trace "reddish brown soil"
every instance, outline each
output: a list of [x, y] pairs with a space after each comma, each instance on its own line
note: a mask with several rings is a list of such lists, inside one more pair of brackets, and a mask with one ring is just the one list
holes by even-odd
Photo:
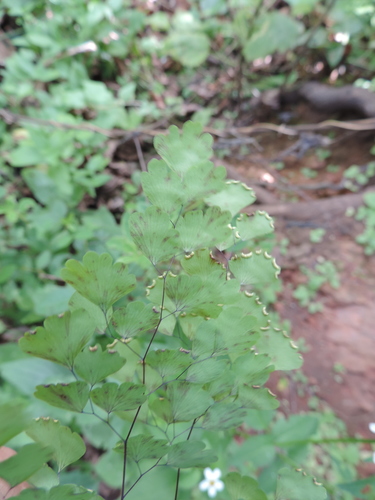
[[[292, 337], [305, 339], [308, 349], [303, 355], [304, 359], [303, 373], [307, 376], [310, 386], [318, 389], [317, 395], [328, 404], [346, 423], [351, 434], [358, 433], [366, 437], [373, 437], [368, 428], [368, 423], [375, 420], [375, 256], [366, 257], [361, 246], [355, 242], [355, 238], [363, 229], [363, 225], [343, 215], [322, 221], [311, 220], [297, 226], [290, 220], [276, 219], [276, 231], [279, 239], [287, 238], [291, 241], [286, 257], [279, 256], [278, 261], [283, 269], [282, 275], [284, 290], [276, 307], [281, 317], [290, 320], [292, 327]], [[344, 169], [354, 164], [363, 165], [375, 159], [369, 152], [374, 139], [367, 134], [348, 135], [331, 146], [331, 157], [325, 160], [319, 159], [314, 149], [299, 159], [294, 156], [285, 157], [285, 169], [275, 173], [275, 178], [279, 174], [291, 184], [285, 184], [283, 190], [271, 189], [281, 202], [294, 199], [315, 200], [323, 197], [338, 196], [340, 192], [328, 189], [294, 191], [293, 184], [312, 184], [323, 182], [339, 183]], [[312, 315], [291, 296], [294, 288], [305, 279], [298, 268], [302, 263], [311, 269], [322, 257], [335, 263], [340, 275], [341, 284], [337, 290], [325, 284], [316, 298], [324, 304], [324, 311]], [[270, 159], [290, 146], [297, 139], [275, 134], [265, 134], [257, 138], [264, 151], [254, 151], [250, 154], [226, 161], [251, 183], [259, 181], [264, 173], [269, 172], [256, 158]], [[306, 399], [290, 393], [294, 386], [290, 383], [288, 393], [280, 393], [290, 401], [289, 409], [293, 413], [306, 408]], [[313, 227], [325, 227], [326, 233], [321, 243], [311, 243], [309, 235]], [[309, 167], [319, 174], [313, 179], [307, 179], [301, 172], [302, 167]], [[338, 172], [327, 172], [326, 168], [329, 164], [339, 166]], [[317, 120], [305, 116], [301, 122], [310, 123]], [[342, 368], [342, 373], [338, 373], [337, 367]], [[299, 195], [305, 193], [304, 199]], [[275, 380], [273, 386], [277, 388]]]

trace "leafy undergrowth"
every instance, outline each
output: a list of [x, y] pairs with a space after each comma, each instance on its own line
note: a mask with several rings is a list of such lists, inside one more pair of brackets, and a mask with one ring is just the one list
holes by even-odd
[[[0, 326], [1, 402], [10, 421], [18, 413], [21, 418], [0, 441], [19, 451], [19, 464], [31, 474], [20, 477], [2, 471], [11, 484], [27, 478], [35, 487], [55, 488], [61, 499], [80, 493], [83, 499], [96, 497], [63, 484], [72, 483], [98, 492], [108, 499], [126, 494], [122, 471], [131, 419], [123, 413], [144, 404], [140, 369], [137, 365], [146, 332], [154, 327], [162, 297], [166, 293], [169, 316], [158, 327], [166, 340], [156, 342], [147, 358], [156, 378], [175, 375], [175, 354], [169, 358], [163, 349], [189, 349], [197, 320], [172, 323], [184, 292], [194, 315], [216, 318], [219, 295], [214, 307], [190, 274], [205, 273], [208, 259], [199, 249], [214, 248], [214, 259], [232, 273], [247, 291], [261, 328], [266, 317], [271, 320], [281, 340], [284, 325], [271, 306], [282, 298], [280, 281], [272, 280], [277, 269], [272, 263], [272, 220], [260, 210], [250, 218], [237, 212], [256, 200], [251, 190], [234, 181], [224, 186], [225, 171], [210, 164], [212, 137], [197, 134], [198, 127], [186, 126], [182, 140], [178, 128], [171, 129], [167, 140], [162, 134], [171, 122], [181, 123], [191, 118], [224, 137], [214, 144], [220, 157], [253, 155], [262, 143], [234, 133], [228, 140], [225, 131], [257, 120], [259, 92], [303, 79], [334, 77], [347, 70], [346, 81], [370, 85], [369, 74], [375, 63], [372, 51], [374, 9], [370, 1], [320, 2], [276, 2], [271, 6], [258, 2], [178, 2], [178, 8], [156, 2], [30, 1], [25, 4], [5, 0], [0, 8], [2, 36], [9, 54], [5, 60], [0, 87], [1, 122], [0, 165], [0, 300], [3, 313]], [[161, 421], [174, 427], [147, 442], [152, 424], [142, 415], [149, 429], [139, 428], [134, 435], [127, 489], [150, 467], [149, 460], [163, 458], [165, 467], [155, 468], [135, 491], [139, 498], [152, 498], [157, 488], [173, 498], [179, 469], [180, 498], [206, 498], [199, 488], [201, 466], [213, 463], [224, 472], [226, 488], [219, 498], [278, 498], [320, 498], [325, 490], [292, 469], [300, 466], [323, 482], [330, 496], [335, 499], [372, 498], [373, 478], [357, 483], [356, 466], [361, 460], [371, 461], [369, 449], [359, 448], [360, 440], [348, 438], [344, 424], [319, 405], [307, 414], [285, 416], [272, 405], [274, 399], [265, 391], [255, 405], [251, 388], [236, 389], [241, 405], [219, 410], [196, 388], [211, 371], [210, 387], [224, 366], [235, 364], [236, 352], [229, 361], [209, 357], [207, 370], [191, 369], [190, 378], [168, 391], [157, 385], [158, 397], [150, 406], [156, 429]], [[326, 261], [317, 270], [305, 269], [306, 282], [295, 291], [297, 300], [314, 312], [322, 308], [316, 296], [323, 285], [338, 283], [335, 267]], [[294, 179], [282, 160], [271, 162], [268, 172], [288, 192], [283, 201], [305, 196], [292, 184], [318, 182], [323, 171], [310, 163]], [[182, 421], [201, 417], [191, 409], [205, 410], [203, 438], [190, 446], [175, 410], [182, 403], [178, 392], [187, 386], [188, 405], [182, 410]], [[299, 362], [280, 345], [270, 345], [270, 335], [263, 332], [256, 349], [278, 362], [279, 371], [298, 367]], [[316, 197], [331, 195], [333, 183], [344, 179], [343, 168], [334, 164], [326, 147], [314, 151], [315, 161], [324, 162], [330, 186], [316, 191]], [[366, 223], [365, 233], [357, 238], [369, 255], [373, 250], [373, 199], [371, 194], [355, 216]], [[363, 188], [373, 179], [371, 161], [347, 172], [341, 192]], [[166, 270], [181, 272], [177, 262], [155, 274], [155, 265], [174, 256], [177, 251], [201, 255], [185, 264], [180, 278], [157, 279]], [[236, 370], [255, 386], [266, 383], [271, 363], [256, 367], [256, 376], [238, 362]], [[60, 315], [69, 309], [80, 330], [80, 339], [70, 346]], [[51, 416], [50, 420], [38, 420], [25, 432], [21, 409], [25, 405], [27, 417]], [[230, 332], [234, 328], [239, 313], [234, 306], [231, 314], [220, 318]], [[107, 342], [131, 339], [138, 334], [143, 340], [138, 345], [115, 343], [108, 351]], [[145, 164], [155, 153], [150, 140], [156, 134], [155, 148], [162, 159]], [[99, 412], [96, 421], [83, 410], [88, 403]], [[132, 382], [135, 393], [131, 409], [125, 396]], [[33, 327], [38, 327], [36, 336], [26, 333], [19, 346], [14, 342]], [[217, 282], [206, 283], [210, 294], [218, 293]], [[166, 460], [164, 439], [175, 449]], [[254, 178], [264, 186], [264, 173], [260, 167]], [[94, 323], [95, 335], [81, 326], [89, 324], [88, 316]], [[156, 278], [156, 283], [150, 287], [147, 307], [144, 288]], [[224, 331], [218, 332], [222, 345], [229, 341]], [[179, 432], [184, 432], [186, 451], [179, 441]], [[325, 236], [313, 228], [312, 240]], [[31, 454], [35, 459], [31, 473], [27, 466]], [[104, 385], [113, 393], [110, 407]], [[204, 355], [204, 341], [194, 348]], [[78, 379], [73, 383], [68, 367]], [[16, 397], [20, 406], [8, 404]], [[35, 498], [24, 492], [20, 498]], [[208, 397], [218, 397], [213, 389]]]

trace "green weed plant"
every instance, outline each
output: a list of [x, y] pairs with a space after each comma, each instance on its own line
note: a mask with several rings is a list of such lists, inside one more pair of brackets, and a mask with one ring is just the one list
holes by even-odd
[[[76, 415], [76, 422], [96, 421], [111, 443], [105, 457], [108, 474], [119, 488], [119, 499], [169, 498], [173, 499], [204, 498], [198, 487], [200, 470], [209, 466], [223, 470], [224, 489], [218, 498], [235, 500], [300, 499], [320, 500], [326, 498], [325, 489], [308, 476], [276, 460], [277, 473], [265, 492], [253, 475], [243, 474], [238, 454], [227, 450], [234, 446], [233, 437], [235, 429], [245, 423], [264, 428], [279, 404], [276, 397], [264, 386], [273, 370], [288, 370], [300, 367], [302, 360], [289, 336], [271, 324], [268, 313], [253, 289], [276, 280], [280, 270], [271, 255], [254, 245], [255, 238], [273, 231], [272, 221], [266, 213], [256, 211], [250, 216], [238, 212], [255, 201], [253, 191], [243, 184], [226, 180], [226, 171], [210, 162], [212, 137], [202, 133], [200, 125], [188, 121], [181, 132], [173, 126], [166, 137], [157, 137], [155, 147], [162, 159], [151, 161], [147, 172], [142, 173], [142, 187], [151, 205], [143, 211], [132, 213], [128, 219], [129, 233], [140, 254], [147, 258], [152, 279], [142, 296], [132, 297], [138, 279], [121, 260], [116, 263], [108, 253], [87, 252], [81, 261], [69, 259], [60, 275], [75, 291], [64, 314], [47, 318], [42, 326], [22, 337], [18, 344], [24, 353], [60, 367], [53, 382], [36, 385], [35, 398], [63, 412]], [[99, 495], [78, 484], [60, 484], [65, 469], [85, 455], [85, 442], [73, 428], [45, 415], [29, 423], [18, 403], [8, 402], [2, 406], [1, 445], [25, 429], [29, 442], [14, 456], [0, 465], [0, 475], [13, 487], [26, 479], [33, 488], [26, 489], [18, 496], [21, 500], [42, 499], [100, 499]], [[316, 430], [316, 419], [296, 416], [289, 421], [282, 419], [272, 430], [279, 447], [292, 447]], [[230, 248], [240, 241], [246, 242], [246, 253], [235, 254]], [[242, 448], [250, 462], [260, 444]]]

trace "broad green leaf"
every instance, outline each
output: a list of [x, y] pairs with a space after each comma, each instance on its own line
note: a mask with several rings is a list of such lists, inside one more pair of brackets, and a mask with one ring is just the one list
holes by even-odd
[[62, 317], [54, 316], [46, 319], [44, 323], [44, 327], [38, 327], [35, 333], [26, 333], [24, 337], [20, 339], [19, 344], [23, 351], [34, 356], [49, 360], [63, 365], [72, 368], [75, 358], [78, 354], [91, 338], [95, 329], [95, 325], [86, 311], [81, 309], [71, 312], [66, 312]]
[[242, 214], [237, 218], [235, 223], [238, 231], [238, 235], [242, 241], [245, 241], [257, 238], [273, 232], [274, 228], [273, 220], [266, 212], [262, 211], [257, 211], [252, 215]]
[[43, 163], [44, 159], [42, 153], [37, 150], [39, 149], [32, 144], [30, 144], [31, 140], [26, 138], [26, 141], [22, 141], [21, 145], [10, 152], [10, 156], [9, 161], [13, 167], [23, 167], [37, 164], [38, 163]]
[[175, 378], [185, 371], [192, 362], [191, 357], [185, 352], [178, 350], [158, 350], [149, 352], [146, 363], [159, 373], [163, 380]]
[[223, 167], [215, 167], [211, 161], [205, 160], [204, 162], [189, 168], [185, 173], [183, 182], [185, 195], [188, 201], [200, 200], [213, 194], [223, 190], [226, 188], [226, 184], [225, 180], [226, 176], [226, 169]]
[[309, 415], [292, 415], [287, 419], [281, 419], [276, 422], [272, 429], [276, 445], [281, 446], [287, 445], [288, 441], [290, 443], [307, 440], [313, 436], [317, 430], [319, 425], [318, 419]]
[[71, 372], [65, 367], [49, 361], [28, 356], [1, 364], [1, 378], [5, 380], [19, 391], [19, 393], [28, 397], [34, 392], [36, 385], [47, 383], [57, 380], [64, 382], [70, 382], [73, 378]]
[[113, 383], [105, 383], [99, 388], [93, 389], [91, 392], [91, 399], [96, 405], [102, 408], [108, 413], [116, 411], [125, 411], [132, 410], [143, 404], [146, 399], [144, 386], [126, 382], [120, 385]]
[[0, 405], [0, 446], [1, 446], [8, 442], [10, 439], [19, 434], [26, 428], [28, 424], [28, 420], [25, 414], [25, 404], [22, 402], [11, 402], [13, 401]]
[[171, 299], [166, 295], [164, 291], [165, 287], [164, 283], [172, 277], [170, 273], [166, 276], [160, 276], [155, 280], [153, 280], [151, 284], [146, 287], [146, 295], [148, 299], [151, 303], [155, 305], [157, 311], [161, 311], [160, 310], [162, 306], [166, 311], [174, 313], [176, 310], [175, 306]]
[[176, 381], [168, 384], [166, 391], [167, 397], [171, 403], [173, 422], [185, 421], [189, 421], [203, 414], [206, 410], [213, 402], [206, 391], [203, 391], [199, 386], [185, 382]]
[[242, 406], [249, 409], [266, 410], [272, 410], [278, 408], [279, 403], [275, 395], [271, 393], [269, 389], [263, 388], [258, 387], [260, 386], [253, 386], [243, 385], [239, 387], [238, 400]]
[[179, 328], [181, 328], [186, 338], [189, 339], [190, 343], [189, 345], [183, 345], [184, 348], [191, 349], [191, 340], [195, 337], [196, 331], [199, 325], [207, 320], [201, 316], [191, 315], [180, 315], [178, 319]]
[[151, 262], [154, 266], [159, 262], [168, 260], [174, 256], [180, 251], [179, 236], [178, 232], [174, 228], [167, 214], [156, 207], [150, 207], [143, 213], [133, 213], [130, 217], [129, 221], [130, 229], [130, 233], [134, 241], [138, 247]]
[[34, 312], [38, 315], [45, 317], [64, 313], [68, 308], [69, 300], [74, 292], [70, 286], [60, 286], [51, 284], [47, 284], [41, 288], [35, 290], [31, 298], [34, 305]]
[[226, 181], [226, 185], [224, 189], [205, 198], [206, 203], [211, 206], [220, 206], [222, 210], [229, 211], [233, 216], [239, 213], [240, 210], [255, 202], [256, 198], [252, 189], [244, 184], [237, 181], [229, 180], [231, 181]]
[[113, 258], [108, 254], [99, 254], [90, 251], [85, 254], [83, 258], [82, 263], [76, 260], [71, 259], [66, 262], [65, 267], [61, 272], [62, 278], [71, 285], [84, 297], [93, 303], [99, 306], [103, 311], [107, 311], [117, 300], [126, 295], [135, 288], [135, 279], [134, 275], [129, 274], [125, 265], [121, 263], [113, 264]]
[[233, 371], [227, 368], [220, 376], [207, 385], [206, 389], [209, 394], [216, 400], [220, 401], [224, 398], [233, 394], [236, 384], [235, 377]]
[[27, 482], [33, 487], [38, 488], [42, 488], [49, 489], [53, 487], [53, 486], [57, 486], [60, 482], [58, 475], [46, 462], [40, 469], [29, 478]]
[[226, 280], [226, 272], [219, 262], [216, 261], [208, 249], [203, 249], [195, 252], [185, 257], [181, 262], [181, 264], [186, 273], [190, 275], [198, 275], [202, 278], [209, 277], [213, 273], [220, 272], [221, 279]]
[[224, 167], [215, 167], [213, 163], [207, 160], [197, 166], [190, 167], [185, 173], [183, 179], [169, 166], [162, 160], [152, 159], [148, 165], [148, 172], [141, 173], [142, 186], [146, 195], [152, 204], [158, 207], [165, 212], [174, 216], [180, 212], [184, 206], [192, 202], [203, 199], [205, 197], [222, 190], [226, 187], [224, 180], [226, 176], [226, 171]]
[[254, 345], [258, 338], [258, 334], [254, 333], [257, 329], [257, 321], [255, 317], [242, 314], [242, 309], [232, 306], [223, 310], [223, 311], [217, 319], [207, 321], [200, 324], [193, 339], [192, 350], [193, 357], [220, 355], [230, 353], [239, 353], [246, 352]]
[[50, 447], [53, 451], [52, 457], [57, 463], [59, 472], [69, 465], [75, 462], [84, 455], [86, 448], [84, 443], [81, 437], [66, 426], [62, 426], [57, 420], [53, 420], [49, 418], [37, 418], [27, 431], [27, 435], [37, 442], [44, 446]]
[[256, 317], [258, 324], [258, 329], [268, 327], [270, 324], [269, 314], [257, 295], [253, 292], [248, 292], [246, 291], [238, 295], [235, 303], [237, 307], [241, 308], [244, 314], [248, 314]]
[[148, 287], [147, 294], [149, 300], [159, 309], [164, 298], [163, 306], [166, 310], [173, 313], [197, 314], [206, 317], [216, 317], [222, 312], [222, 304], [232, 301], [235, 302], [238, 295], [240, 284], [235, 280], [226, 280], [225, 271], [224, 273], [220, 267], [206, 276], [200, 276], [196, 275], [190, 276], [181, 275], [177, 276], [170, 274], [165, 277], [166, 285], [166, 294], [163, 295], [164, 278], [162, 277], [156, 280]]
[[241, 407], [238, 403], [233, 403], [215, 402], [208, 410], [205, 415], [202, 422], [202, 428], [210, 430], [220, 430], [229, 429], [240, 426], [243, 422], [246, 415], [247, 411]]
[[[143, 459], [157, 459], [162, 457], [168, 453], [168, 441], [155, 439], [152, 436], [142, 434], [132, 437], [130, 437], [127, 443], [126, 454], [127, 452], [127, 458], [138, 462]], [[124, 454], [124, 443], [121, 442], [115, 447], [115, 451], [120, 451]]]
[[271, 372], [274, 371], [274, 367], [271, 363], [270, 358], [264, 354], [258, 354], [252, 351], [242, 356], [238, 357], [233, 364], [233, 370], [239, 380], [244, 381], [250, 385], [263, 385], [268, 379]]
[[108, 350], [102, 351], [101, 345], [93, 347], [88, 347], [79, 354], [75, 359], [74, 368], [75, 373], [86, 381], [92, 386], [106, 378], [108, 376], [118, 371], [127, 361], [119, 355], [116, 351]]
[[34, 490], [28, 489], [23, 490], [17, 497], [17, 499], [22, 500], [103, 500], [103, 498], [91, 491], [89, 491], [84, 488], [80, 486], [74, 485], [68, 484], [70, 485], [62, 485], [56, 486], [52, 488], [48, 491], [41, 489]]
[[160, 314], [156, 313], [151, 304], [145, 304], [139, 301], [133, 301], [135, 302], [130, 302], [124, 307], [118, 308], [114, 313], [112, 319], [112, 323], [117, 332], [122, 338], [127, 339], [154, 329], [157, 325], [160, 318]]
[[201, 384], [208, 383], [214, 380], [222, 374], [226, 370], [228, 363], [226, 360], [219, 360], [216, 358], [209, 358], [200, 360], [191, 365], [185, 374], [183, 374], [181, 378], [189, 382], [194, 383]]
[[89, 387], [85, 382], [79, 381], [78, 381], [67, 384], [43, 385], [38, 385], [34, 394], [37, 398], [42, 400], [53, 406], [80, 413], [82, 412], [88, 401], [89, 397]]
[[292, 341], [286, 333], [276, 328], [269, 327], [266, 329], [262, 329], [261, 337], [257, 340], [256, 345], [257, 350], [261, 353], [266, 353], [270, 358], [272, 363], [275, 367], [275, 370], [288, 370], [297, 369], [302, 366], [303, 360], [301, 356], [298, 352], [297, 347]]
[[72, 312], [78, 309], [84, 309], [89, 315], [92, 321], [95, 325], [99, 333], [104, 333], [106, 330], [110, 319], [112, 314], [112, 309], [110, 309], [104, 313], [101, 308], [92, 302], [81, 295], [76, 291], [72, 296], [69, 301], [69, 308]]
[[299, 36], [303, 33], [304, 29], [303, 24], [288, 16], [278, 11], [274, 11], [266, 13], [259, 17], [257, 24], [258, 28], [245, 45], [243, 49], [243, 54], [248, 62], [271, 55], [276, 51], [282, 53], [297, 46], [299, 41]]
[[[354, 481], [347, 482], [343, 483], [340, 483], [336, 486], [340, 489], [350, 493], [354, 497], [360, 499], [363, 494], [363, 490], [367, 492], [365, 495], [371, 493], [375, 491], [375, 475]], [[364, 499], [367, 496], [363, 496]]]
[[[273, 463], [276, 455], [277, 449], [274, 444], [272, 435], [267, 434], [250, 435], [248, 438], [241, 443], [234, 441], [230, 444], [228, 452], [231, 456], [230, 465], [239, 469], [242, 469], [244, 463], [250, 463], [255, 468], [268, 466]], [[252, 412], [255, 412], [259, 410], [248, 410], [248, 415], [250, 416]], [[253, 429], [251, 417], [250, 419], [251, 426]], [[271, 410], [267, 413], [273, 413]]]
[[314, 10], [315, 7], [319, 0], [289, 0], [289, 5], [291, 6], [293, 15], [294, 15], [298, 16], [307, 14]]
[[203, 442], [191, 440], [175, 444], [170, 447], [168, 452], [167, 465], [180, 468], [200, 467], [205, 466], [217, 461], [217, 457], [212, 450], [205, 450], [205, 446]]
[[323, 500], [328, 497], [325, 488], [315, 481], [313, 477], [302, 474], [302, 471], [293, 470], [286, 468], [279, 469], [278, 476], [275, 500], [301, 500], [302, 497], [305, 500]]
[[113, 450], [109, 450], [103, 454], [95, 464], [93, 468], [95, 472], [99, 477], [100, 479], [113, 488], [120, 489], [122, 485], [122, 480], [124, 463], [123, 456], [119, 453]]
[[172, 413], [171, 402], [163, 395], [156, 399], [149, 401], [149, 409], [158, 417], [163, 420], [168, 424], [173, 422], [173, 417]]
[[[166, 404], [158, 405], [153, 403], [152, 407], [159, 415], [163, 415], [162, 418], [166, 419], [167, 423], [180, 422], [187, 422], [204, 414], [206, 410], [210, 407], [213, 401], [207, 392], [203, 390], [197, 385], [186, 382], [175, 381], [168, 384], [165, 391], [165, 395], [161, 401], [166, 401]], [[165, 412], [163, 408], [167, 408], [168, 412]], [[169, 408], [166, 407], [168, 402]]]
[[173, 31], [167, 39], [166, 42], [166, 48], [172, 57], [186, 67], [196, 67], [202, 64], [207, 58], [209, 54], [210, 45], [210, 41], [206, 34], [195, 31]]
[[242, 285], [252, 285], [260, 283], [267, 283], [276, 281], [281, 269], [276, 263], [275, 259], [266, 252], [261, 251], [257, 251], [246, 254], [241, 254], [241, 256], [234, 256], [229, 262], [229, 268], [235, 277], [240, 281]]
[[145, 194], [152, 204], [168, 214], [178, 213], [185, 204], [187, 199], [181, 178], [172, 170], [166, 165], [164, 161], [154, 159], [149, 162], [148, 167], [148, 172], [143, 172], [141, 175], [142, 186]]
[[52, 450], [40, 444], [28, 444], [20, 449], [20, 451], [6, 460], [0, 463], [0, 477], [9, 483], [11, 487], [13, 487], [21, 483], [27, 479], [40, 469], [43, 465], [46, 462], [52, 457]]
[[208, 247], [209, 248], [216, 246], [222, 241], [230, 237], [232, 230], [228, 227], [232, 218], [230, 212], [222, 212], [219, 207], [209, 207], [204, 214], [201, 210], [189, 211], [177, 221], [176, 228], [180, 232], [181, 247], [187, 254], [197, 249]]
[[217, 317], [222, 310], [222, 306], [219, 305], [218, 297], [212, 294], [210, 288], [205, 285], [200, 277], [194, 276], [178, 275], [177, 277], [169, 276], [167, 277], [166, 286], [166, 293], [168, 297], [174, 305], [174, 311], [181, 313], [192, 313], [204, 316]]
[[165, 136], [160, 135], [155, 137], [154, 144], [156, 150], [170, 168], [180, 175], [184, 175], [192, 167], [198, 168], [201, 164], [206, 162], [212, 155], [212, 147], [213, 139], [211, 135], [207, 134], [202, 134], [202, 124], [187, 121], [183, 126], [182, 132], [174, 125], [168, 128], [169, 134]]
[[225, 476], [224, 481], [227, 492], [228, 491], [231, 500], [267, 500], [267, 495], [260, 489], [258, 484], [256, 480], [252, 478], [246, 476], [242, 476], [236, 472], [231, 472]]

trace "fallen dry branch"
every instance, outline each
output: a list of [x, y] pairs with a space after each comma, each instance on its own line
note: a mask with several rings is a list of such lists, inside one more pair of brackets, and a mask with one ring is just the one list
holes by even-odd
[[367, 118], [375, 117], [375, 93], [367, 89], [362, 88], [349, 85], [338, 87], [323, 84], [313, 81], [307, 82], [292, 90], [281, 90], [279, 97], [280, 103], [297, 102], [302, 99], [316, 109], [328, 113], [354, 113], [360, 116]]
[[[229, 127], [224, 130], [215, 129], [207, 126], [204, 131], [221, 138], [247, 136], [253, 133], [268, 132], [274, 132], [285, 135], [296, 136], [302, 132], [319, 130], [331, 128], [336, 128], [354, 131], [362, 131], [375, 130], [375, 118], [367, 118], [367, 119], [347, 121], [331, 120], [327, 120], [314, 124], [294, 125], [288, 126], [269, 123], [259, 123], [251, 126], [243, 127]], [[109, 138], [116, 139], [121, 138], [125, 142], [141, 135], [149, 136], [153, 137], [159, 135], [163, 135], [168, 133], [168, 129], [158, 129], [159, 123], [154, 123], [138, 129], [129, 130], [115, 129], [105, 129], [88, 122], [84, 122], [80, 124], [69, 124], [52, 120], [41, 119], [13, 113], [3, 107], [0, 111], [0, 115], [6, 123], [10, 124], [19, 123], [30, 123], [35, 125], [52, 127], [69, 130], [85, 130], [101, 134]]]
[[[295, 220], [321, 222], [326, 222], [336, 216], [345, 213], [347, 209], [352, 208], [356, 209], [363, 204], [363, 193], [353, 193], [330, 198], [290, 203], [261, 205], [261, 208], [272, 216], [282, 217], [291, 220]], [[246, 210], [247, 213], [254, 213], [254, 206], [249, 206]], [[364, 192], [374, 192], [375, 188], [370, 188]]]

